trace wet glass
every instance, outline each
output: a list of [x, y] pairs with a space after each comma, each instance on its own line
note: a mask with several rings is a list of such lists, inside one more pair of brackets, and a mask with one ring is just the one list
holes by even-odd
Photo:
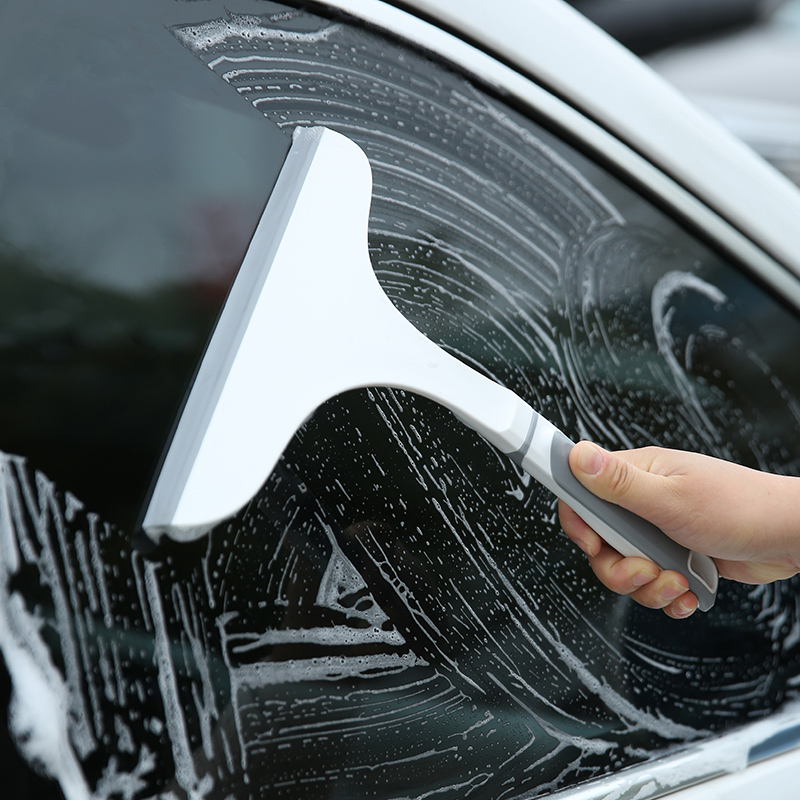
[[[333, 398], [307, 422], [250, 506], [191, 546], [166, 543], [147, 559], [129, 550], [130, 531], [83, 500], [68, 482], [46, 480], [34, 459], [4, 458], [0, 520], [4, 657], [19, 698], [32, 697], [26, 669], [61, 714], [49, 729], [37, 713], [11, 715], [19, 748], [71, 791], [135, 797], [498, 798], [546, 795], [646, 761], [771, 714], [798, 694], [800, 629], [795, 580], [757, 589], [724, 582], [715, 609], [681, 624], [605, 592], [558, 528], [554, 497], [436, 404], [404, 392], [374, 388]], [[253, 107], [287, 134], [297, 125], [324, 124], [350, 136], [369, 154], [374, 180], [369, 247], [378, 279], [396, 306], [434, 341], [511, 388], [574, 438], [589, 437], [611, 448], [654, 444], [693, 449], [784, 474], [797, 474], [800, 380], [794, 355], [800, 331], [797, 313], [731, 261], [590, 158], [461, 72], [386, 35], [276, 3], [227, 4], [230, 12], [215, 4], [171, 3], [170, 45], [244, 108]]]

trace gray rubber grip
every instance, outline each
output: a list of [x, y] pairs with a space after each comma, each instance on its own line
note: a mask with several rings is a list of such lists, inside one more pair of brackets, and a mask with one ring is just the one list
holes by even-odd
[[718, 577], [717, 567], [710, 557], [692, 551], [682, 546], [670, 538], [657, 527], [640, 517], [614, 504], [600, 499], [587, 490], [574, 476], [569, 466], [569, 454], [574, 444], [567, 436], [558, 431], [554, 435], [551, 449], [551, 472], [556, 483], [569, 495], [600, 519], [660, 568], [677, 571], [686, 577], [690, 588], [698, 600], [698, 607], [704, 612], [714, 606]]

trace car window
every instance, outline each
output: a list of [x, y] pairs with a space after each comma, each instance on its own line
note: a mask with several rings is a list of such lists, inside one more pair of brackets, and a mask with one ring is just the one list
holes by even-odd
[[[140, 8], [91, 2], [33, 8], [13, 2], [2, 9], [3, 45], [0, 198], [0, 311], [3, 329], [0, 382], [13, 390], [2, 392], [0, 408], [5, 424], [2, 446], [7, 452], [24, 453], [53, 478], [64, 482], [97, 512], [130, 528], [134, 523], [174, 417], [289, 146], [289, 140], [253, 109], [240, 102], [177, 44], [165, 26], [198, 13], [151, 1]], [[51, 14], [47, 25], [39, 25], [43, 13]]]
[[[409, 392], [372, 388], [343, 394], [322, 406], [298, 433], [260, 492], [239, 515], [192, 544], [163, 543], [149, 556], [130, 550], [132, 528], [86, 500], [66, 475], [56, 481], [33, 451], [17, 453], [3, 441], [0, 515], [0, 643], [13, 691], [8, 719], [14, 745], [28, 763], [57, 780], [66, 797], [532, 797], [583, 784], [766, 717], [797, 695], [799, 626], [795, 579], [759, 588], [723, 583], [715, 609], [681, 625], [604, 591], [559, 530], [553, 496], [442, 408]], [[169, 3], [170, 16], [158, 19], [161, 47], [190, 59], [188, 67], [249, 113], [254, 108], [285, 134], [298, 125], [327, 125], [357, 140], [370, 158], [374, 179], [369, 248], [378, 279], [395, 305], [434, 341], [517, 392], [566, 432], [614, 447], [656, 444], [694, 449], [764, 469], [797, 475], [800, 381], [793, 352], [800, 333], [798, 313], [725, 254], [552, 127], [434, 55], [350, 20], [275, 4]]]

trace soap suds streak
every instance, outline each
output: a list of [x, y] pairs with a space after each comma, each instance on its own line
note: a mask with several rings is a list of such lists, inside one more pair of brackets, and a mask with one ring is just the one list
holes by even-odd
[[[718, 439], [715, 428], [698, 399], [694, 388], [674, 355], [674, 341], [670, 331], [670, 324], [675, 309], [667, 307], [674, 294], [687, 291], [697, 292], [719, 306], [727, 300], [726, 296], [717, 288], [690, 273], [673, 272], [666, 273], [658, 282], [653, 291], [651, 305], [654, 329], [659, 353], [667, 364], [674, 377], [679, 395], [684, 401], [689, 400], [689, 407], [697, 416], [694, 426], [710, 438], [709, 445], [713, 447]], [[687, 351], [692, 340], [691, 336], [687, 344]]]

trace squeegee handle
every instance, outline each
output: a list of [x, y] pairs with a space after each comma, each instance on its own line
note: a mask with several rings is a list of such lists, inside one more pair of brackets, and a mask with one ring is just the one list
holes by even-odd
[[587, 490], [574, 476], [569, 465], [569, 455], [574, 443], [546, 419], [534, 411], [531, 434], [524, 450], [515, 454], [515, 459], [524, 469], [550, 489], [565, 502], [610, 545], [624, 556], [639, 556], [654, 562], [660, 569], [677, 571], [686, 577], [691, 591], [697, 596], [699, 609], [706, 611], [714, 605], [718, 583], [718, 573], [715, 563], [709, 556], [692, 551], [680, 545], [651, 523], [617, 505], [600, 499]]

